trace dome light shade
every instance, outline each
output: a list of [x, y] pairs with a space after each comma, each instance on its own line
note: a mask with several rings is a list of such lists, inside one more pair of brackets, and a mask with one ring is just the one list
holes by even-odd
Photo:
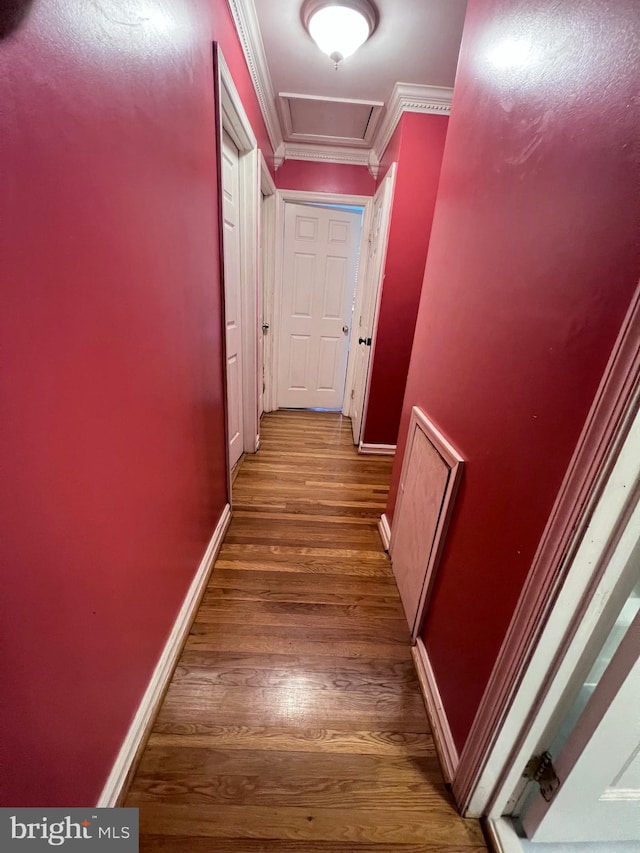
[[311, 37], [322, 51], [334, 61], [337, 67], [342, 60], [354, 54], [359, 47], [366, 42], [375, 28], [376, 20], [375, 9], [365, 0], [339, 0], [335, 2], [328, 0], [308, 0], [303, 10], [303, 21]]

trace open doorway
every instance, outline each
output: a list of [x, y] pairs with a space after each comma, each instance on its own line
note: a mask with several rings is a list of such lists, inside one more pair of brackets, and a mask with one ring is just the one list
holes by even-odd
[[[367, 370], [362, 368], [362, 350], [369, 356], [371, 343], [375, 338], [375, 321], [380, 272], [371, 261], [369, 247], [373, 234], [374, 199], [370, 197], [298, 191], [278, 191], [275, 206], [275, 261], [272, 280], [265, 279], [264, 308], [265, 324], [268, 328], [264, 357], [264, 411], [272, 411], [281, 408], [302, 408], [340, 411], [353, 419], [353, 406], [359, 405], [357, 417], [358, 436], [353, 441], [358, 445], [366, 394]], [[323, 230], [326, 236], [338, 237], [340, 252], [332, 244], [319, 263], [314, 259], [313, 236]], [[386, 228], [377, 228], [375, 237], [386, 243]], [[351, 256], [344, 254], [345, 245], [353, 235]], [[339, 272], [352, 276], [342, 288]], [[322, 329], [320, 323], [326, 319], [331, 328]], [[287, 257], [289, 242], [294, 246]], [[314, 319], [314, 307], [319, 315]]]
[[356, 282], [361, 243], [363, 207], [286, 202], [285, 206], [283, 244], [283, 257], [280, 293], [280, 332], [276, 370], [277, 408], [314, 409], [340, 412], [343, 407]]

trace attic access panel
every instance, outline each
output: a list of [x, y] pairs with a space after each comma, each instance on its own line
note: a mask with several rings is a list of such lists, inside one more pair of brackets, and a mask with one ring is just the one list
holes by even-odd
[[383, 102], [370, 102], [346, 99], [334, 99], [290, 93], [280, 93], [280, 107], [286, 140], [292, 142], [325, 143], [355, 147], [370, 147], [383, 107]]

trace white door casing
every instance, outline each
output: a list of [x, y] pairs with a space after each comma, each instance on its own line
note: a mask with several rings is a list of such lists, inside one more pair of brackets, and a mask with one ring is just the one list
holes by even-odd
[[[354, 444], [360, 445], [362, 437], [366, 408], [368, 401], [370, 370], [373, 359], [379, 310], [383, 284], [395, 180], [396, 164], [394, 163], [374, 196], [371, 220], [367, 242], [364, 247], [367, 253], [365, 277], [355, 308], [352, 352], [351, 359], [352, 382], [351, 401], [349, 412], [351, 418]], [[360, 340], [371, 341], [370, 345], [359, 343]]]
[[290, 203], [285, 206], [283, 270], [282, 276], [277, 401], [279, 407], [340, 409], [343, 403], [362, 222], [362, 213], [323, 207]]
[[522, 819], [526, 834], [535, 842], [640, 841], [640, 614], [635, 600], [636, 615], [586, 705], [567, 741], [553, 762], [561, 783], [550, 802], [536, 795]]
[[237, 463], [244, 450], [242, 342], [242, 315], [240, 289], [241, 251], [239, 215], [239, 151], [227, 133], [223, 131], [222, 165], [223, 215], [224, 279], [225, 305], [227, 402], [229, 461], [231, 467]]
[[[267, 200], [273, 203], [270, 212], [273, 240], [267, 245], [272, 254], [266, 269], [263, 311], [263, 318], [270, 326], [264, 340], [264, 407], [267, 412], [276, 410], [278, 406], [278, 372], [280, 339], [280, 325], [282, 294], [282, 276], [284, 261], [284, 224], [286, 207], [288, 203], [360, 207], [364, 210], [362, 233], [369, 233], [372, 210], [372, 196], [366, 196], [293, 190], [276, 190], [275, 195]], [[352, 329], [342, 414], [349, 415], [351, 401], [353, 353], [357, 342]], [[361, 298], [361, 293], [366, 277], [366, 253], [361, 256], [357, 276], [355, 305]]]
[[[523, 795], [522, 772], [529, 758], [550, 748], [572, 700], [638, 580], [640, 524], [640, 423], [638, 386], [634, 381], [635, 387], [620, 423], [618, 435], [612, 443], [610, 454], [614, 462], [612, 470], [607, 466], [597, 500], [589, 513], [588, 525], [580, 531], [571, 553], [567, 574], [525, 676], [524, 683], [513, 707], [513, 719], [508, 719], [503, 729], [507, 747], [500, 746], [504, 770], [501, 777], [481, 781], [489, 790], [487, 814], [489, 832], [499, 840], [499, 849], [520, 851], [519, 842], [506, 815], [519, 814]], [[592, 784], [589, 778], [594, 768], [585, 767], [584, 776], [587, 787]], [[600, 850], [608, 849], [611, 842], [600, 838]], [[538, 844], [528, 841], [527, 851]], [[611, 777], [601, 788], [610, 785]], [[472, 807], [475, 814], [482, 811]], [[594, 850], [597, 841], [592, 837]]]
[[270, 310], [272, 304], [274, 261], [275, 216], [276, 187], [263, 155], [259, 151], [260, 185], [259, 255], [259, 275], [257, 319], [258, 325], [258, 416], [269, 410], [265, 392], [265, 375], [269, 352]]
[[[260, 162], [256, 139], [223, 54], [218, 45], [213, 46], [218, 72], [219, 117], [221, 130], [225, 132], [231, 140], [239, 155], [238, 186], [238, 222], [240, 235], [239, 288], [237, 306], [241, 323], [242, 337], [241, 341], [242, 439], [243, 451], [252, 453], [257, 450], [259, 442], [258, 385], [258, 306], [259, 260], [258, 249], [260, 224], [259, 211], [260, 183]], [[231, 498], [231, 457], [228, 461], [228, 494]], [[221, 133], [220, 144], [221, 168], [223, 165], [223, 146]]]

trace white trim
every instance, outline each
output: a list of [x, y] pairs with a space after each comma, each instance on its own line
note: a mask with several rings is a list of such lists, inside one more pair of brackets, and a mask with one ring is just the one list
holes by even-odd
[[218, 47], [218, 63], [221, 83], [220, 90], [220, 104], [222, 124], [240, 151], [249, 150], [257, 146], [256, 138], [222, 51]]
[[283, 136], [275, 105], [276, 101], [256, 12], [253, 0], [227, 0], [241, 44], [272, 147], [274, 152], [274, 160], [276, 169], [283, 161]]
[[[258, 316], [258, 339], [263, 348], [262, 376], [258, 375], [258, 383], [264, 383], [264, 377], [271, 369], [270, 363], [271, 347], [269, 335], [271, 329], [263, 330], [262, 325], [271, 326], [271, 313], [273, 302], [273, 295], [275, 268], [276, 210], [276, 186], [261, 151], [259, 152], [262, 201], [260, 208], [260, 233], [259, 246], [261, 254], [260, 261], [260, 280], [258, 294], [259, 309]], [[262, 393], [257, 393], [262, 402], [262, 411], [271, 411], [263, 386]], [[259, 435], [256, 446], [259, 450]]]
[[[564, 582], [512, 705], [502, 725], [465, 813], [469, 815], [486, 814], [496, 818], [511, 812], [521, 792], [521, 773], [529, 757], [539, 749], [549, 747], [547, 741], [562, 715], [568, 687], [581, 662], [588, 660], [587, 649], [607, 632], [608, 623], [614, 621], [619, 597], [625, 598], [625, 584], [633, 586], [635, 568], [632, 561], [640, 529], [640, 504], [637, 499], [640, 488], [640, 418], [637, 392], [628, 413], [634, 420], [621, 449], [616, 441], [611, 451], [617, 459], [586, 529], [580, 529], [570, 550], [571, 560]], [[589, 601], [581, 612], [581, 602]], [[599, 579], [594, 590], [594, 577]]]
[[509, 818], [501, 818], [497, 820], [487, 819], [484, 823], [484, 830], [491, 850], [495, 853], [524, 853], [519, 839]]
[[[397, 163], [394, 162], [377, 190], [372, 202], [372, 218], [378, 193], [384, 194], [381, 210], [381, 225], [377, 237], [380, 247], [379, 263], [372, 271], [369, 264], [366, 270], [366, 277], [367, 287], [374, 288], [376, 296], [373, 311], [371, 331], [372, 344], [370, 349], [360, 427], [360, 437], [365, 435], [366, 424], [377, 340], [377, 336], [382, 298], [387, 256], [396, 183]], [[352, 384], [348, 387], [349, 395], [353, 394], [354, 373], [356, 368], [351, 368]], [[362, 303], [356, 303], [356, 310], [358, 317], [362, 312]]]
[[[408, 112], [450, 114], [453, 88], [411, 84], [397, 82], [387, 103], [383, 118], [376, 119], [376, 131], [371, 148], [359, 152], [366, 155], [365, 160], [347, 158], [348, 147], [301, 145], [285, 144], [282, 123], [278, 114], [277, 103], [260, 31], [254, 0], [227, 0], [243, 50], [252, 81], [274, 152], [274, 159], [276, 170], [286, 158], [361, 165], [367, 165], [373, 176], [377, 177], [379, 164], [402, 114]], [[313, 149], [326, 148], [324, 157]]]
[[276, 194], [276, 185], [270, 171], [263, 153], [259, 148], [260, 180], [260, 187], [262, 195], [269, 197]]
[[398, 445], [364, 443], [360, 442], [358, 453], [365, 455], [375, 455], [394, 456]]
[[255, 136], [223, 54], [218, 48], [218, 63], [220, 75], [220, 92], [221, 128], [229, 134], [239, 151], [240, 233], [240, 301], [242, 321], [242, 389], [243, 413], [243, 452], [255, 453], [257, 449], [256, 437], [259, 433], [257, 355], [258, 326], [259, 236], [260, 191], [262, 170]]
[[130, 771], [135, 762], [138, 751], [149, 733], [187, 637], [225, 535], [231, 518], [230, 505], [226, 504], [197, 571], [192, 581], [156, 667], [138, 708], [98, 801], [97, 808], [115, 807], [124, 791]]
[[370, 167], [370, 150], [329, 145], [319, 145], [303, 143], [285, 143], [284, 148], [285, 160], [297, 160], [315, 162], [321, 162]]
[[378, 520], [378, 528], [384, 549], [388, 553], [390, 545], [391, 531], [388, 516], [384, 512]]
[[433, 737], [445, 782], [450, 783], [454, 777], [458, 766], [459, 758], [453, 737], [426, 648], [421, 638], [418, 638], [412, 652], [420, 686], [427, 710], [432, 729]]
[[[343, 195], [334, 193], [322, 193], [297, 190], [277, 190], [276, 195], [275, 234], [275, 259], [274, 286], [269, 305], [265, 293], [265, 313], [270, 319], [269, 344], [265, 349], [265, 392], [264, 399], [265, 411], [273, 411], [278, 408], [277, 397], [277, 372], [279, 360], [279, 343], [281, 300], [284, 254], [284, 224], [286, 203], [313, 203], [354, 206], [363, 207], [363, 236], [370, 221], [372, 205], [372, 196]], [[364, 269], [365, 265], [360, 263], [356, 282], [355, 301], [357, 302], [359, 290], [363, 285], [365, 278]], [[342, 410], [345, 416], [349, 390], [349, 366], [348, 364], [343, 405]], [[353, 348], [355, 331], [352, 323], [349, 347]]]
[[453, 92], [453, 88], [401, 83], [396, 83], [374, 142], [370, 156], [370, 168], [377, 171], [380, 162], [403, 113], [407, 112], [450, 115]]

